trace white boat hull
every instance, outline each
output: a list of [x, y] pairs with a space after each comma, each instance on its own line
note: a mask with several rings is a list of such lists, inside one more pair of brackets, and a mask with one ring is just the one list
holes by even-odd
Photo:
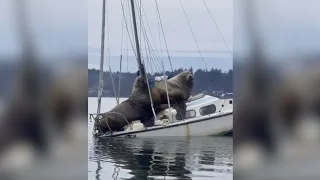
[[[113, 137], [149, 137], [172, 136], [203, 136], [218, 135], [223, 133], [232, 131], [233, 127], [233, 113], [231, 112], [229, 113], [222, 113], [214, 115], [205, 116], [203, 117], [190, 120], [185, 120], [168, 125], [164, 126], [160, 126], [152, 127], [140, 130], [136, 130], [128, 132], [116, 132], [111, 135]], [[110, 137], [110, 135], [104, 135], [101, 137]]]

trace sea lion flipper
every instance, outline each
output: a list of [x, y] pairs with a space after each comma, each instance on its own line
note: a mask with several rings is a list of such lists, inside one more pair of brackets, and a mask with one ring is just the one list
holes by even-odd
[[155, 119], [153, 115], [150, 119], [142, 120], [139, 121], [146, 127], [151, 127], [155, 125]]
[[179, 116], [179, 119], [184, 119], [185, 117], [186, 111], [186, 107], [187, 107], [185, 102], [183, 102], [173, 105], [173, 107], [177, 112], [177, 116]]
[[159, 104], [159, 109], [163, 110], [169, 108], [169, 105], [167, 104], [161, 104], [160, 106]]

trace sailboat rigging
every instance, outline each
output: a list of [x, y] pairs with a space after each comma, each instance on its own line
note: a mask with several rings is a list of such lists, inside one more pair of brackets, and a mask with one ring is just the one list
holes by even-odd
[[145, 70], [141, 60], [140, 48], [138, 36], [136, 20], [135, 13], [134, 0], [130, 0], [131, 2], [131, 7], [132, 15], [133, 25], [135, 41], [137, 56], [138, 67], [140, 72], [141, 77], [142, 76], [145, 75]]
[[[111, 133], [101, 135], [99, 131], [98, 123], [102, 117], [101, 108], [101, 100], [103, 89], [103, 71], [104, 51], [105, 11], [106, 2], [103, 0], [102, 21], [101, 47], [99, 83], [98, 100], [98, 108], [96, 114], [90, 114], [90, 118], [94, 116], [94, 136], [104, 137], [127, 136], [157, 136], [161, 135], [176, 136], [184, 136], [205, 135], [220, 134], [224, 132], [228, 132], [232, 130], [233, 122], [233, 99], [219, 99], [202, 93], [191, 97], [187, 102], [187, 110], [186, 117], [181, 119], [178, 118], [176, 110], [171, 109], [168, 91], [167, 78], [162, 79], [164, 80], [168, 104], [169, 108], [164, 111], [166, 115], [162, 117], [155, 113], [152, 100], [150, 83], [141, 51], [142, 36], [144, 36], [147, 60], [151, 60], [151, 56], [153, 56], [157, 59], [155, 52], [152, 50], [152, 46], [148, 39], [146, 29], [143, 21], [141, 8], [143, 11], [141, 0], [140, 3], [140, 35], [141, 39], [139, 39], [134, 0], [130, 0], [132, 27], [134, 39], [134, 44], [131, 40], [123, 3], [121, 0], [121, 4], [123, 12], [123, 19], [128, 33], [128, 37], [131, 43], [137, 61], [139, 76], [145, 76], [145, 78], [148, 89], [151, 107], [156, 124], [150, 127], [144, 127], [138, 122], [127, 122], [129, 127], [124, 127], [124, 130], [117, 132], [112, 132], [107, 122], [106, 122], [111, 132]], [[173, 71], [170, 57], [164, 33], [157, 1], [155, 0], [157, 10], [159, 30], [161, 29], [164, 40], [171, 69]], [[160, 67], [162, 70], [163, 76], [166, 77], [162, 54], [161, 54]], [[181, 5], [194, 39], [196, 41], [195, 37], [185, 11], [181, 3]], [[117, 104], [119, 103], [120, 89], [120, 77], [119, 80], [118, 95], [115, 91], [115, 96], [118, 96]], [[121, 43], [120, 72], [122, 65], [122, 45]], [[207, 70], [206, 64], [201, 54], [198, 44], [196, 42], [199, 52]], [[162, 53], [161, 46], [161, 32], [159, 32], [160, 46], [160, 50]], [[111, 74], [111, 68], [109, 63], [109, 69]], [[139, 128], [133, 128], [135, 124]], [[148, 57], [148, 52], [150, 56], [150, 59]], [[112, 85], [114, 86], [113, 80]]]
[[[105, 10], [106, 2], [107, 1], [103, 0], [102, 11], [102, 22], [101, 39], [101, 45], [100, 62], [100, 66], [99, 79], [98, 96], [98, 103], [97, 114], [100, 114], [101, 108], [101, 99], [103, 91], [103, 79], [104, 71], [103, 73], [104, 57], [104, 50], [105, 32]], [[94, 122], [93, 132], [95, 135], [95, 133], [98, 129], [97, 130], [98, 125], [96, 119]]]

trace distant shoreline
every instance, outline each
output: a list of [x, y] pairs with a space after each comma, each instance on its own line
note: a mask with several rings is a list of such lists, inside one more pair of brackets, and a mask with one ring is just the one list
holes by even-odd
[[[203, 70], [198, 70], [194, 71], [192, 67], [189, 70], [194, 73], [194, 86], [191, 94], [195, 94], [203, 92], [212, 95], [218, 92], [233, 92], [233, 70], [229, 70], [228, 72], [224, 72], [220, 69], [211, 69], [207, 71]], [[110, 72], [104, 72], [103, 75], [104, 84], [103, 89], [103, 93], [102, 97], [115, 97], [114, 91], [118, 92], [120, 90], [120, 98], [126, 98], [130, 96], [132, 92], [133, 84], [137, 76], [137, 73], [121, 73], [121, 77], [119, 72], [112, 72], [110, 77]], [[100, 72], [98, 70], [88, 69], [88, 97], [98, 97], [98, 92]], [[173, 73], [174, 76], [186, 69], [181, 68], [174, 70], [171, 72], [167, 71], [166, 74]], [[157, 73], [152, 76], [159, 76], [164, 74]], [[119, 88], [119, 77], [121, 82], [120, 89]]]

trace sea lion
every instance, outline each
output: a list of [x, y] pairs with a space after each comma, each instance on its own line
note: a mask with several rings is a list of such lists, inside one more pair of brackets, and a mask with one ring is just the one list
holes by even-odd
[[[186, 105], [185, 103], [188, 98], [189, 100], [194, 83], [193, 79], [194, 79], [191, 71], [187, 70], [183, 71], [177, 75], [167, 80], [167, 85], [170, 104], [174, 105], [172, 106], [177, 112], [181, 117], [182, 120], [184, 116], [185, 118], [186, 109]], [[154, 105], [157, 106], [161, 104], [166, 104], [168, 103], [167, 98], [167, 92], [165, 82], [164, 80], [160, 81], [156, 81], [154, 86], [152, 89], [152, 100]], [[164, 110], [159, 107], [158, 111]]]
[[[108, 131], [120, 131], [123, 127], [136, 120], [140, 120], [146, 126], [151, 126], [154, 124], [148, 122], [153, 122], [152, 117], [153, 117], [153, 113], [151, 108], [151, 104], [150, 97], [146, 80], [144, 76], [138, 76], [135, 81], [133, 87], [132, 92], [129, 98], [118, 105], [108, 112], [103, 114], [98, 126], [100, 130], [104, 133]], [[169, 108], [167, 104], [162, 104], [161, 101], [157, 101], [157, 105], [153, 107], [155, 108], [156, 113], [163, 109]], [[156, 93], [155, 96], [156, 98]]]

